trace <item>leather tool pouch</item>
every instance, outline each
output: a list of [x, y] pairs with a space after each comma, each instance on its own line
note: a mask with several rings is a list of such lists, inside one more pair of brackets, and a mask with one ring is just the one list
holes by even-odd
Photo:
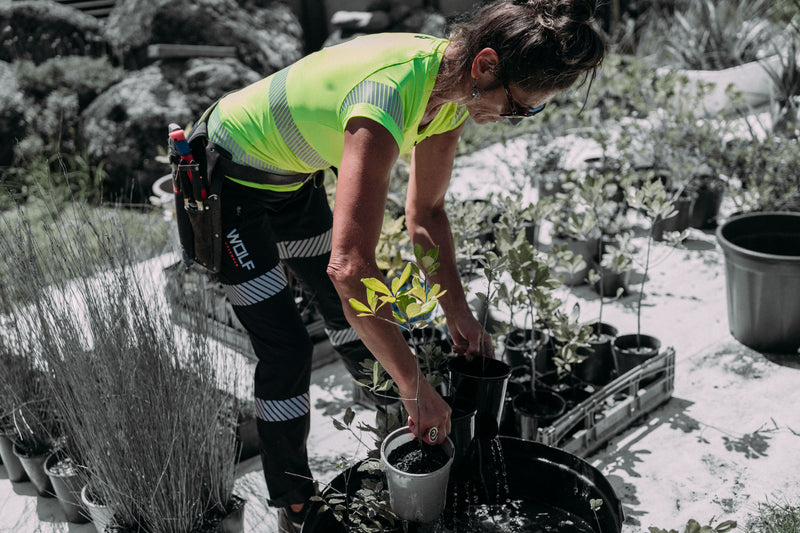
[[[179, 238], [184, 251], [184, 261], [197, 263], [213, 273], [218, 273], [221, 265], [222, 250], [221, 191], [224, 177], [214, 172], [218, 153], [212, 150], [207, 150], [207, 128], [205, 120], [201, 120], [193, 129], [188, 140], [195, 164], [179, 163], [173, 166], [173, 183], [175, 187], [175, 203]], [[199, 190], [189, 179], [188, 172], [192, 172], [193, 177], [203, 183], [206, 191], [205, 199], [199, 200]]]

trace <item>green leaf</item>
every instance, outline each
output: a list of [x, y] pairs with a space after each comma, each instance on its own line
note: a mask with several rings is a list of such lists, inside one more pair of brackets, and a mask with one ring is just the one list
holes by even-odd
[[396, 294], [401, 287], [402, 287], [402, 283], [400, 279], [401, 278], [394, 278], [391, 283], [391, 290], [392, 294]]
[[381, 281], [376, 278], [364, 278], [360, 280], [364, 285], [364, 286], [378, 293], [390, 296], [393, 294], [386, 285]]
[[[398, 288], [404, 286], [408, 281], [411, 276], [412, 270], [412, 263], [407, 263], [399, 279]], [[396, 291], [394, 293], [396, 296]]]
[[429, 313], [435, 309], [439, 301], [435, 300], [430, 300], [432, 301], [427, 302], [420, 307], [420, 315], [424, 315]]
[[438, 284], [433, 284], [428, 291], [427, 295], [427, 299], [429, 300], [433, 298], [436, 298], [439, 293], [440, 289], [441, 291], [441, 286]]
[[414, 297], [417, 301], [423, 302], [427, 300], [427, 296], [423, 288], [419, 285], [415, 284], [415, 285], [409, 292], [410, 295]]
[[367, 303], [371, 311], [373, 312], [376, 310], [378, 297], [376, 292], [373, 290], [368, 288], [366, 292], [367, 292]]
[[576, 322], [579, 320], [580, 316], [580, 304], [576, 302], [573, 307], [569, 317], [570, 322]]
[[415, 243], [413, 251], [416, 259], [419, 260], [424, 256], [424, 249], [423, 249], [421, 244], [417, 243]]
[[362, 313], [371, 313], [371, 309], [361, 302], [354, 298], [350, 298], [349, 301], [351, 307], [355, 310]]
[[422, 314], [422, 308], [420, 304], [416, 302], [410, 302], [405, 311], [407, 316], [411, 319], [418, 317]]
[[346, 411], [344, 415], [343, 420], [346, 426], [350, 426], [354, 420], [355, 414], [351, 407], [347, 407]]

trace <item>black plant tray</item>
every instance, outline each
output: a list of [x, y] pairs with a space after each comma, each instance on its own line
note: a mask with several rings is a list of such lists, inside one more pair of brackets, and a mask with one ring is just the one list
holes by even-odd
[[[188, 306], [189, 302], [200, 302], [209, 318], [215, 322], [210, 332], [215, 340], [254, 361], [256, 360], [248, 335], [236, 316], [231, 305], [226, 298], [222, 284], [212, 279], [210, 275], [199, 267], [187, 266], [180, 261], [163, 268], [166, 280], [165, 293], [171, 309], [171, 317], [173, 322], [184, 327], [190, 327], [195, 311]], [[312, 309], [307, 308], [301, 311], [306, 327], [314, 344], [313, 362], [311, 367], [316, 368], [334, 360], [335, 353], [324, 331], [324, 322]], [[295, 286], [296, 291], [301, 290]]]
[[675, 369], [675, 348], [669, 347], [653, 358], [623, 374], [593, 393], [564, 414], [549, 426], [537, 429], [536, 441], [559, 448], [573, 454], [583, 457], [587, 456], [618, 434], [671, 398], [674, 389]]

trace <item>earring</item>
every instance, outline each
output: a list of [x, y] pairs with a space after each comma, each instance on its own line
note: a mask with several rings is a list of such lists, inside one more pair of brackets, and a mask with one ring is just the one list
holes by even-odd
[[480, 98], [480, 94], [478, 89], [476, 83], [477, 80], [473, 78], [472, 88], [472, 92], [471, 95], [473, 99], [477, 99]]

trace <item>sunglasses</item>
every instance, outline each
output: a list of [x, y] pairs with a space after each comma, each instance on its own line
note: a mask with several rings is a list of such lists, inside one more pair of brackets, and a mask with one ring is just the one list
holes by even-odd
[[501, 113], [500, 117], [507, 118], [512, 125], [518, 124], [523, 118], [531, 117], [539, 113], [545, 108], [546, 104], [543, 104], [537, 107], [524, 109], [526, 108], [523, 106], [519, 106], [512, 98], [508, 84], [505, 81], [503, 84], [510, 108], [510, 113]]

